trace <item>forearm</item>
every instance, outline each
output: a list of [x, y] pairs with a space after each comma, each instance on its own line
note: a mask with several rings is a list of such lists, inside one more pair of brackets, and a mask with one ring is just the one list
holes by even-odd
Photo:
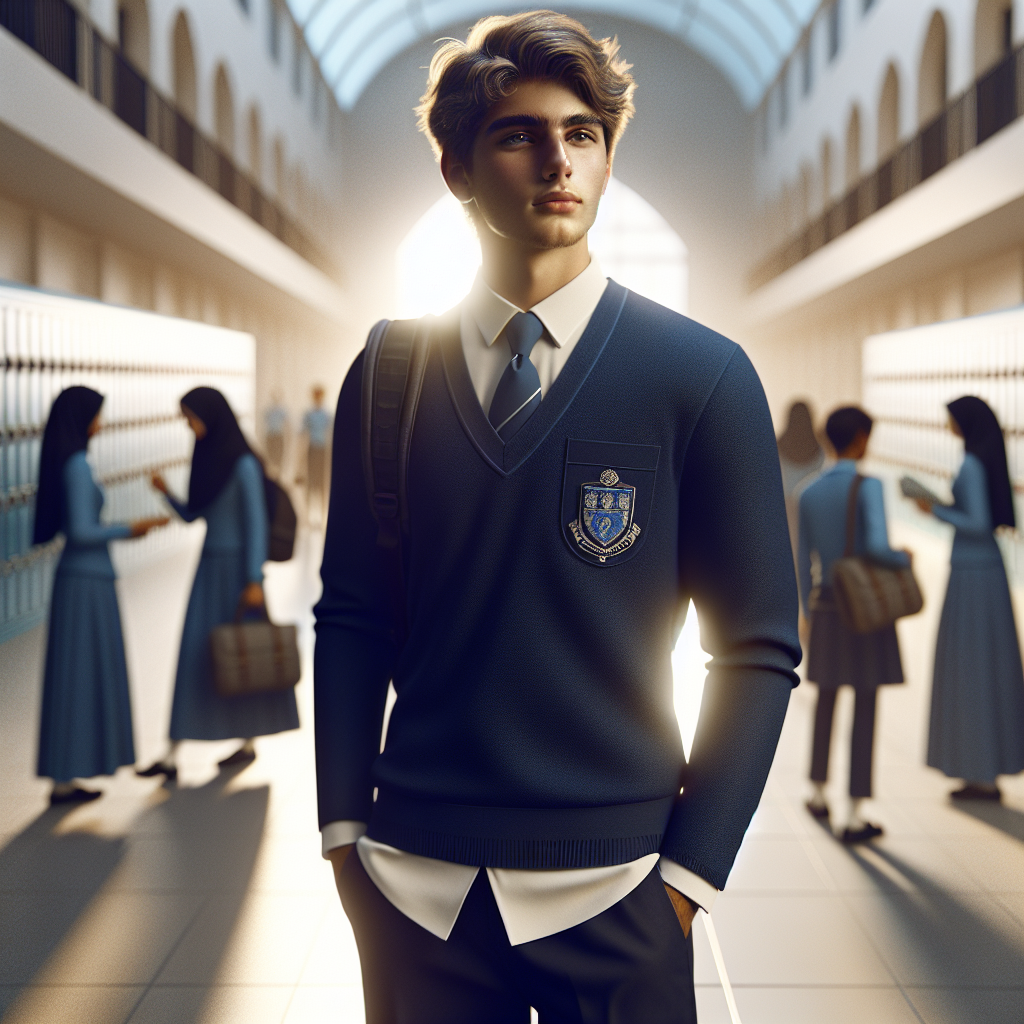
[[933, 516], [951, 525], [958, 531], [965, 534], [981, 537], [991, 534], [990, 521], [984, 510], [942, 505], [936, 505], [932, 507]]
[[661, 853], [701, 877], [717, 889], [723, 889], [746, 830], [761, 797], [769, 773], [788, 706], [792, 683], [786, 674], [754, 670], [739, 670], [720, 674], [712, 673], [706, 682], [700, 716], [689, 763], [685, 773], [683, 792], [670, 818], [661, 849]]
[[175, 513], [184, 521], [190, 523], [199, 518], [199, 513], [189, 509], [187, 503], [181, 501], [175, 496], [169, 492], [164, 492], [164, 497]]
[[387, 692], [394, 659], [394, 646], [386, 636], [318, 622], [314, 661], [315, 738], [319, 820], [321, 827], [339, 820], [368, 822], [373, 804], [372, 764], [379, 753]]

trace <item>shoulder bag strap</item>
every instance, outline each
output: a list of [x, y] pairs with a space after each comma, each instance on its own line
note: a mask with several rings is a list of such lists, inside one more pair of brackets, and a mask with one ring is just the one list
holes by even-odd
[[856, 538], [856, 523], [857, 503], [860, 487], [864, 478], [861, 474], [856, 474], [851, 484], [848, 496], [847, 505], [844, 558], [850, 557], [854, 554]]

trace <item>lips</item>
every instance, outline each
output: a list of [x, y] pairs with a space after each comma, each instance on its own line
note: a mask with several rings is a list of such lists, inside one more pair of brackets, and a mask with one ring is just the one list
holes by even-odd
[[551, 193], [543, 197], [533, 204], [536, 206], [541, 206], [561, 212], [567, 212], [571, 210], [575, 207], [582, 204], [582, 199], [574, 194], [560, 191]]

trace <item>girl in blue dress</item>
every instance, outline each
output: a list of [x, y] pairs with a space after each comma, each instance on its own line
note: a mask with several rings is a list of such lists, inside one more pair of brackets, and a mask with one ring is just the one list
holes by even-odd
[[936, 644], [927, 764], [965, 782], [950, 795], [957, 799], [1000, 799], [996, 776], [1024, 771], [1024, 674], [1007, 577], [994, 532], [999, 527], [1016, 525], [1002, 430], [993, 411], [982, 399], [968, 395], [948, 404], [952, 432], [964, 438], [965, 456], [953, 486], [954, 505], [946, 506], [917, 501], [921, 509], [956, 527], [951, 559], [951, 571]]
[[179, 655], [170, 728], [171, 746], [166, 756], [138, 774], [177, 777], [176, 754], [181, 741], [243, 738], [243, 745], [219, 765], [244, 764], [256, 759], [253, 738], [299, 727], [294, 690], [224, 697], [215, 690], [208, 637], [214, 627], [234, 620], [238, 607], [261, 608], [264, 603], [262, 566], [267, 557], [269, 530], [262, 466], [249, 447], [225, 397], [215, 389], [200, 386], [181, 399], [181, 407], [195, 438], [187, 503], [174, 497], [159, 474], [152, 482], [186, 523], [202, 517], [207, 525], [205, 541], [187, 609]]
[[135, 761], [128, 679], [113, 567], [107, 546], [110, 540], [142, 536], [168, 518], [148, 518], [129, 524], [101, 525], [99, 516], [105, 499], [93, 476], [85, 455], [89, 440], [100, 428], [100, 410], [105, 397], [89, 388], [75, 386], [62, 391], [52, 405], [42, 443], [33, 543], [43, 545], [62, 532], [67, 539], [54, 575], [47, 640], [37, 770], [39, 775], [53, 780], [50, 805], [95, 800], [102, 793], [77, 786], [76, 779], [113, 774], [117, 768]]

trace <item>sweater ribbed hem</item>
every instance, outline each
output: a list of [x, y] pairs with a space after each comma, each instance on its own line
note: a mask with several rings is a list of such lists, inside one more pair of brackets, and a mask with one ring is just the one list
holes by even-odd
[[380, 793], [367, 832], [370, 838], [420, 856], [476, 866], [515, 869], [563, 869], [596, 867], [627, 863], [658, 851], [674, 801], [673, 797], [633, 804], [574, 808], [509, 808], [431, 803]]

